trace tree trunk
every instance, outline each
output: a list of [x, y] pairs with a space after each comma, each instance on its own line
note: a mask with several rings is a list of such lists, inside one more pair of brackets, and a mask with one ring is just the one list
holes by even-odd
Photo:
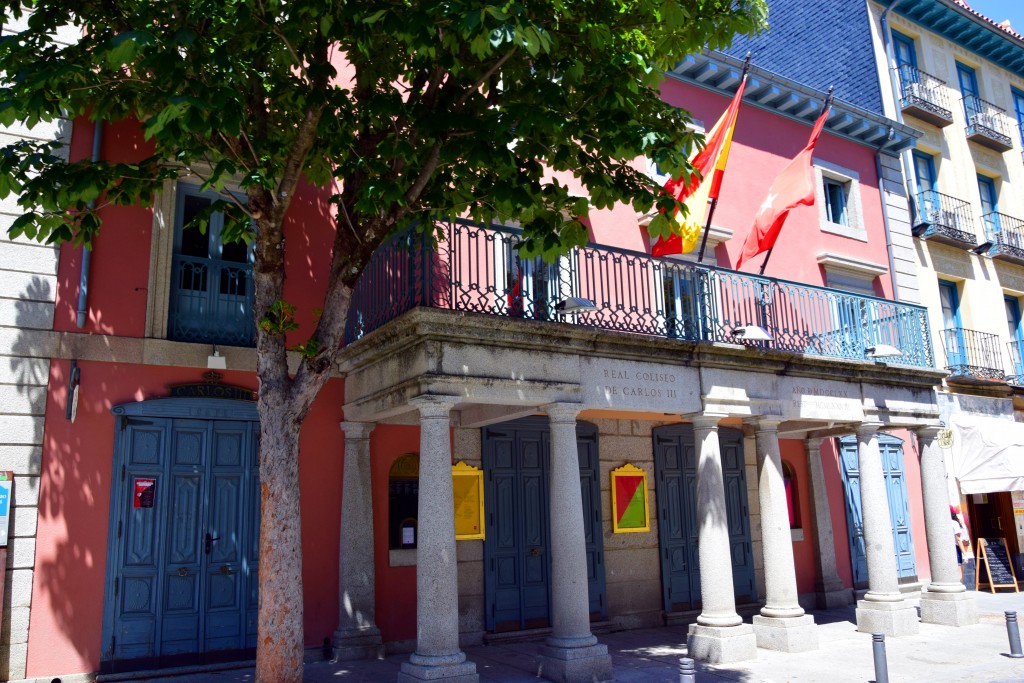
[[284, 386], [261, 383], [258, 401], [260, 424], [259, 467], [261, 502], [259, 577], [259, 601], [256, 679], [257, 683], [301, 683], [303, 676], [303, 659], [304, 653], [302, 559], [299, 471], [298, 461], [301, 421], [296, 418]]

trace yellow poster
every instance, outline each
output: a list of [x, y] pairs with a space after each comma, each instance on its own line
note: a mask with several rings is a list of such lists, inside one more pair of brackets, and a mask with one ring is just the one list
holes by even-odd
[[473, 540], [484, 539], [483, 516], [484, 512], [483, 503], [483, 474], [482, 470], [460, 461], [452, 467], [455, 529], [456, 540]]

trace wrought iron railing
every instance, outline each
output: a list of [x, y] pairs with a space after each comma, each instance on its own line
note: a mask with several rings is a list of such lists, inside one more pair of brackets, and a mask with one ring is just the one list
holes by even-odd
[[967, 124], [967, 130], [968, 136], [978, 135], [983, 136], [1009, 149], [1013, 146], [1010, 136], [1010, 123], [1004, 109], [992, 103], [973, 95], [967, 95], [962, 98]]
[[1014, 340], [1007, 344], [1012, 367], [1011, 373], [1007, 374], [1007, 380], [1013, 384], [1019, 386], [1024, 386], [1024, 341], [1018, 340]]
[[953, 377], [999, 380], [1004, 379], [1005, 373], [999, 347], [999, 335], [956, 327], [943, 330], [941, 335], [946, 354], [947, 368]]
[[1024, 260], [1024, 220], [1019, 219], [1008, 215], [996, 212], [991, 212], [983, 215], [983, 221], [985, 225], [987, 239], [992, 242], [995, 253], [1012, 257], [1019, 260]]
[[915, 107], [922, 109], [946, 121], [953, 121], [946, 83], [940, 79], [905, 63], [898, 68], [902, 108]]
[[[375, 252], [353, 294], [345, 342], [352, 342], [414, 307], [423, 306], [483, 314], [563, 323], [622, 332], [695, 341], [742, 343], [817, 356], [863, 360], [868, 347], [883, 344], [900, 348], [902, 355], [891, 362], [931, 368], [933, 359], [925, 309], [918, 306], [706, 266], [654, 258], [646, 254], [597, 245], [576, 249], [551, 264], [518, 255], [519, 234], [515, 230], [456, 222], [437, 224], [435, 234], [402, 233], [389, 240]], [[761, 326], [774, 338], [770, 341], [744, 341], [735, 331], [748, 326]], [[595, 309], [565, 313], [558, 308], [573, 299], [588, 299]]]
[[929, 226], [922, 232], [926, 238], [935, 236], [972, 246], [976, 244], [976, 236], [974, 218], [969, 202], [932, 190], [922, 190], [918, 195], [918, 209], [920, 222]]
[[180, 341], [199, 342], [237, 346], [253, 346], [255, 330], [253, 319], [253, 277], [251, 264], [203, 258], [174, 255], [172, 267], [172, 287], [169, 315], [169, 338]]

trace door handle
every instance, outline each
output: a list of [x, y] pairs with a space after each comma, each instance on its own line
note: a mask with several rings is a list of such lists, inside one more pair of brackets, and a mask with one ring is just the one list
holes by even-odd
[[212, 543], [220, 539], [218, 538], [220, 537], [212, 536], [208, 531], [205, 536], [205, 552], [208, 556], [211, 552], [212, 548]]
[[540, 556], [540, 549], [535, 547], [530, 550], [530, 555], [535, 557]]
[[184, 577], [188, 576], [189, 572], [188, 568], [186, 567], [180, 567], [177, 571], [178, 576], [183, 577]]

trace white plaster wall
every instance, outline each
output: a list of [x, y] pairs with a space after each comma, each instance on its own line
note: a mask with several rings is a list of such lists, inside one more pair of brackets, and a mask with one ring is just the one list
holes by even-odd
[[[22, 213], [13, 195], [0, 202], [0, 340], [0, 444], [0, 470], [13, 470], [15, 478], [0, 645], [0, 680], [24, 678], [35, 555], [35, 539], [38, 514], [37, 504], [49, 359], [40, 353], [42, 330], [52, 330], [56, 287], [58, 249], [21, 238], [12, 241], [7, 234], [9, 226]], [[28, 129], [19, 124], [0, 130], [0, 147], [24, 139], [69, 141], [70, 125], [62, 119]], [[0, 31], [5, 36], [24, 28], [24, 18], [17, 24], [4, 24]], [[69, 43], [76, 39], [76, 31], [69, 27], [58, 33], [59, 40]]]

